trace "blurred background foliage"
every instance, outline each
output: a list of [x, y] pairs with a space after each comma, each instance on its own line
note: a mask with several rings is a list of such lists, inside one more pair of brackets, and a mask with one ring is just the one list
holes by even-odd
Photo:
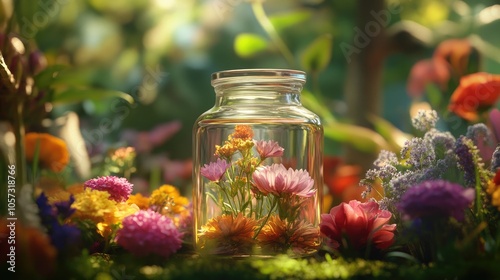
[[[500, 36], [495, 36], [500, 26], [500, 1], [488, 0], [445, 1], [425, 0], [350, 1], [302, 0], [245, 1], [241, 0], [20, 0], [2, 0], [2, 23], [5, 30], [8, 26], [9, 13], [14, 10], [18, 35], [24, 43], [34, 45], [45, 54], [48, 65], [67, 65], [71, 70], [61, 72], [59, 83], [80, 84], [128, 94], [134, 99], [133, 103], [112, 99], [85, 98], [80, 102], [67, 102], [52, 109], [48, 117], [54, 120], [72, 111], [78, 115], [80, 129], [90, 155], [98, 157], [111, 146], [130, 145], [142, 133], [161, 133], [160, 141], [150, 143], [143, 156], [138, 152], [138, 175], [165, 181], [165, 169], [155, 170], [155, 163], [189, 162], [191, 155], [191, 128], [197, 117], [214, 105], [214, 96], [209, 74], [216, 71], [241, 68], [289, 68], [305, 70], [309, 75], [303, 102], [324, 119], [326, 133], [325, 153], [329, 156], [345, 157], [347, 162], [367, 167], [380, 149], [398, 150], [410, 130], [410, 109], [415, 100], [406, 93], [406, 84], [411, 67], [418, 61], [430, 57], [437, 44], [448, 38], [470, 38], [482, 53], [483, 72], [500, 73]], [[367, 23], [378, 21], [370, 11], [383, 11], [389, 16], [377, 22], [384, 37], [378, 35], [366, 36]], [[362, 31], [370, 42], [365, 46], [355, 45]], [[348, 90], [359, 84], [365, 84], [371, 91]], [[349, 102], [353, 95], [369, 104]], [[372, 48], [381, 38], [385, 40], [377, 50]], [[362, 152], [351, 156], [345, 149], [352, 149]], [[362, 77], [375, 77], [372, 82]], [[174, 173], [169, 180], [178, 180]], [[359, 56], [354, 62], [352, 54]], [[379, 66], [373, 65], [375, 57]], [[174, 169], [168, 163], [166, 169]], [[357, 52], [351, 53], [356, 46]]]

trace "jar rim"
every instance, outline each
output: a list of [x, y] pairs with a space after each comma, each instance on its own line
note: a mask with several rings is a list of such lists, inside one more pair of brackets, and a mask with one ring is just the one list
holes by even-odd
[[255, 69], [241, 69], [225, 70], [212, 73], [211, 78], [213, 85], [231, 80], [234, 78], [251, 77], [261, 79], [271, 79], [282, 78], [294, 80], [298, 82], [305, 83], [306, 79], [306, 74], [304, 71], [289, 69], [283, 69], [261, 68], [257, 68]]

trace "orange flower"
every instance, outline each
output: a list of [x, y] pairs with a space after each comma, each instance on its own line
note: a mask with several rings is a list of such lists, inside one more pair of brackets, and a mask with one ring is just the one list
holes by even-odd
[[232, 138], [237, 139], [247, 140], [251, 140], [253, 137], [253, 131], [251, 127], [247, 125], [236, 125], [234, 130], [235, 130], [233, 134], [232, 133]]
[[469, 40], [465, 39], [451, 39], [443, 41], [439, 44], [434, 53], [434, 59], [442, 59], [446, 60], [457, 75], [461, 76], [466, 74], [467, 68], [469, 64], [469, 59], [473, 50], [474, 50]]
[[290, 222], [281, 219], [276, 215], [271, 217], [260, 233], [257, 238], [265, 251], [270, 251], [270, 253], [286, 253], [289, 248], [294, 252], [300, 254], [313, 252], [319, 247], [319, 228], [303, 220]]
[[461, 117], [469, 121], [478, 121], [478, 110], [486, 109], [492, 106], [498, 99], [500, 95], [500, 75], [496, 75], [480, 72], [461, 77], [459, 85], [450, 98], [449, 110]]
[[69, 161], [70, 156], [69, 155], [66, 144], [62, 139], [58, 138], [46, 133], [27, 133], [25, 139], [25, 143], [26, 157], [28, 161], [33, 161], [35, 153], [36, 148], [38, 145], [39, 157], [39, 161], [41, 165], [52, 170], [56, 172], [60, 172], [65, 168]]
[[490, 195], [491, 205], [497, 207], [500, 212], [500, 169], [498, 169], [495, 175], [489, 182], [487, 188], [487, 193]]
[[128, 204], [134, 204], [138, 206], [140, 210], [145, 210], [149, 209], [149, 205], [150, 201], [149, 197], [146, 197], [141, 194], [141, 193], [137, 193], [133, 195], [130, 195], [127, 201]]
[[206, 225], [202, 226], [199, 236], [203, 248], [218, 254], [229, 253], [243, 253], [249, 251], [254, 242], [253, 236], [255, 227], [257, 226], [257, 221], [254, 219], [245, 217], [241, 212], [236, 217], [229, 215], [224, 215], [213, 218], [208, 221]]

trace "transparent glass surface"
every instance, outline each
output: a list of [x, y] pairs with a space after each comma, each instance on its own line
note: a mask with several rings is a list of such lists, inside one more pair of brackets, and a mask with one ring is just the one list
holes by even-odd
[[298, 71], [284, 70], [252, 69], [214, 73], [211, 80], [216, 92], [216, 105], [198, 118], [193, 129], [193, 154], [194, 158], [193, 179], [193, 201], [195, 248], [201, 254], [209, 254], [235, 256], [266, 256], [286, 253], [295, 256], [307, 255], [316, 252], [320, 242], [319, 226], [322, 179], [323, 130], [318, 116], [304, 108], [300, 102], [300, 92], [305, 81], [305, 73]]

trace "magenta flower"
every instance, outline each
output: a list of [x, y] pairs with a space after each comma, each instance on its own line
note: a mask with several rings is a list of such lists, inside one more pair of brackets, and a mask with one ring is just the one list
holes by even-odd
[[280, 147], [278, 143], [274, 141], [271, 140], [267, 141], [259, 140], [261, 141], [254, 141], [256, 149], [262, 159], [263, 159], [271, 157], [279, 157], [283, 156], [284, 148]]
[[291, 168], [287, 169], [281, 164], [273, 164], [269, 166], [263, 166], [256, 169], [252, 176], [254, 184], [260, 191], [266, 195], [270, 193], [279, 196], [282, 194], [290, 194], [302, 197], [312, 197], [315, 193], [315, 189], [313, 189], [314, 181], [306, 170], [295, 170]]
[[110, 199], [114, 200], [118, 202], [122, 202], [126, 201], [129, 197], [131, 193], [133, 188], [133, 184], [129, 183], [127, 179], [114, 176], [105, 176], [87, 180], [84, 184], [84, 188], [90, 188], [95, 190], [104, 191], [108, 192], [110, 195]]
[[459, 221], [464, 220], [464, 210], [471, 204], [475, 197], [475, 191], [471, 188], [465, 188], [460, 185], [443, 180], [429, 180], [408, 189], [402, 197], [397, 207], [407, 218], [411, 219], [427, 217], [453, 217]]
[[361, 249], [369, 245], [373, 245], [379, 249], [385, 249], [392, 245], [394, 237], [394, 232], [396, 228], [396, 224], [387, 224], [393, 214], [386, 210], [380, 210], [378, 203], [374, 201], [370, 201], [362, 203], [356, 200], [352, 200], [348, 203], [342, 202], [341, 204], [332, 208], [328, 214], [321, 214], [320, 230], [323, 235], [329, 239], [329, 243], [332, 248], [337, 249], [344, 243], [342, 238], [346, 238], [347, 244], [356, 249]]
[[146, 256], [152, 254], [167, 257], [175, 253], [182, 246], [182, 235], [175, 226], [171, 219], [156, 212], [149, 210], [141, 210], [133, 214], [124, 218], [122, 222], [123, 227], [117, 231], [116, 239], [116, 243], [137, 256]]
[[210, 181], [214, 181], [216, 182], [220, 180], [230, 165], [226, 161], [218, 158], [216, 162], [211, 162], [210, 164], [206, 164], [202, 167], [200, 171], [201, 175], [210, 180]]

